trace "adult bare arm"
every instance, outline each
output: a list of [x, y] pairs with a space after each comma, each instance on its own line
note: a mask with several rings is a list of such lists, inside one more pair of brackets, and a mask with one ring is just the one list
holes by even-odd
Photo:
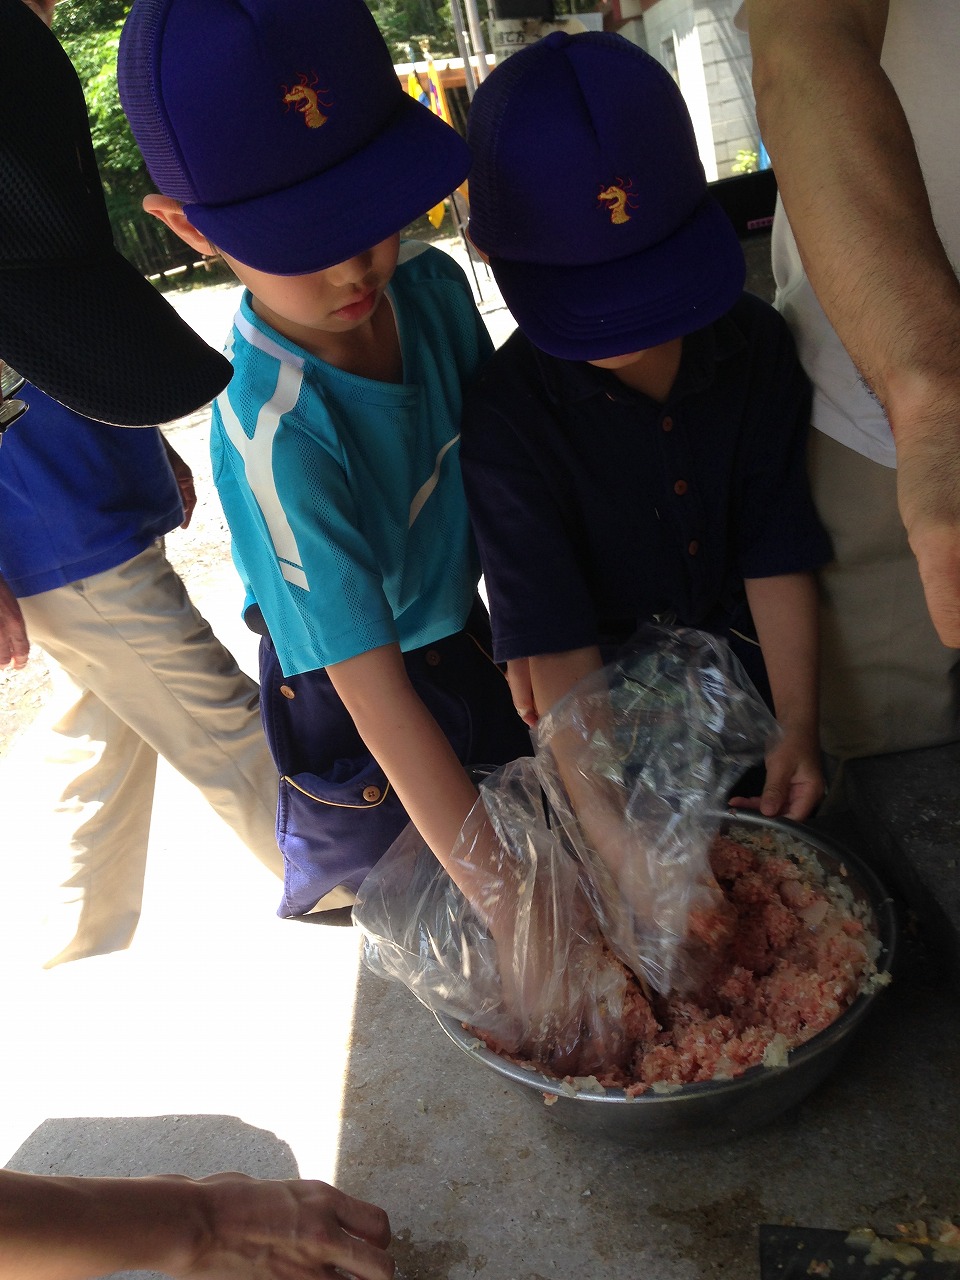
[[746, 0], [758, 116], [783, 199], [810, 282], [849, 354], [886, 409], [897, 447], [899, 509], [919, 565], [931, 617], [943, 642], [960, 646], [960, 286], [937, 233], [913, 139], [899, 99], [879, 62], [888, 12], [887, 0]]
[[123, 1270], [157, 1270], [181, 1280], [317, 1280], [347, 1273], [365, 1280], [389, 1280], [395, 1269], [386, 1250], [391, 1235], [387, 1215], [378, 1207], [355, 1199], [319, 1181], [260, 1180], [232, 1173], [196, 1180], [178, 1176], [134, 1178], [80, 1178], [41, 1176], [0, 1171], [0, 1278], [14, 1280], [82, 1280]]
[[783, 731], [782, 740], [768, 752], [766, 762], [767, 777], [761, 798], [734, 798], [732, 805], [760, 810], [763, 814], [801, 820], [809, 816], [823, 796], [824, 782], [820, 761], [818, 726], [817, 600], [815, 583], [811, 574], [792, 574], [746, 580], [745, 587], [769, 679], [778, 723]]
[[26, 626], [19, 603], [5, 579], [0, 574], [0, 669], [8, 668], [21, 669], [26, 665], [29, 654], [29, 640]]

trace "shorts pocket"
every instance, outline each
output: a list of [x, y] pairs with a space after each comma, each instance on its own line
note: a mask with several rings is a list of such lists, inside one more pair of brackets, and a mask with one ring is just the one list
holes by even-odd
[[307, 914], [332, 890], [340, 885], [353, 892], [409, 821], [405, 811], [375, 760], [336, 761], [327, 777], [309, 773], [280, 776], [276, 837], [285, 862], [284, 893], [278, 914], [286, 918]]

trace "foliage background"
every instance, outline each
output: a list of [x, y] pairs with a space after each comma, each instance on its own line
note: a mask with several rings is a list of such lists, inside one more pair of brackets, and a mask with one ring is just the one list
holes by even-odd
[[[94, 147], [119, 248], [148, 275], [192, 260], [196, 256], [155, 220], [142, 213], [141, 200], [153, 187], [121, 108], [116, 86], [116, 61], [120, 32], [133, 0], [64, 0], [55, 8], [54, 29], [67, 50], [84, 87]], [[456, 56], [456, 40], [450, 18], [449, 0], [366, 0], [397, 64], [420, 57], [420, 44], [425, 41], [435, 56]]]

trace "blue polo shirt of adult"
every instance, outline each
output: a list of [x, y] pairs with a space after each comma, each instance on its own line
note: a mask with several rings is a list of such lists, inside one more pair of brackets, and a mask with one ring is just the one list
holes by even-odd
[[745, 597], [744, 579], [811, 571], [830, 559], [830, 545], [809, 496], [804, 462], [811, 394], [786, 326], [771, 306], [745, 293], [730, 312], [712, 325], [685, 337], [677, 378], [663, 405], [627, 387], [608, 371], [546, 356], [517, 331], [497, 352], [468, 398], [462, 430], [461, 459], [467, 496], [488, 592], [496, 660], [623, 644], [644, 622], [660, 618], [726, 635], [744, 629], [748, 645], [755, 637]]
[[17, 393], [30, 407], [4, 434], [0, 454], [0, 570], [14, 595], [21, 598], [58, 588], [124, 564], [180, 524], [184, 515], [179, 491], [158, 428], [125, 428], [105, 425], [73, 412], [30, 385]]

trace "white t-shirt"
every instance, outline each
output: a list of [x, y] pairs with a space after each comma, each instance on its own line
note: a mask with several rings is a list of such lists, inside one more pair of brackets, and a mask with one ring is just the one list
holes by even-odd
[[[960, 0], [891, 0], [881, 63], [900, 99], [912, 131], [938, 231], [954, 268], [960, 274], [960, 69]], [[884, 410], [866, 387], [827, 320], [804, 274], [793, 235], [779, 203], [773, 231], [773, 268], [777, 286], [776, 305], [793, 329], [802, 363], [814, 385], [813, 423], [823, 433], [877, 462], [890, 467], [896, 466], [893, 437]]]

